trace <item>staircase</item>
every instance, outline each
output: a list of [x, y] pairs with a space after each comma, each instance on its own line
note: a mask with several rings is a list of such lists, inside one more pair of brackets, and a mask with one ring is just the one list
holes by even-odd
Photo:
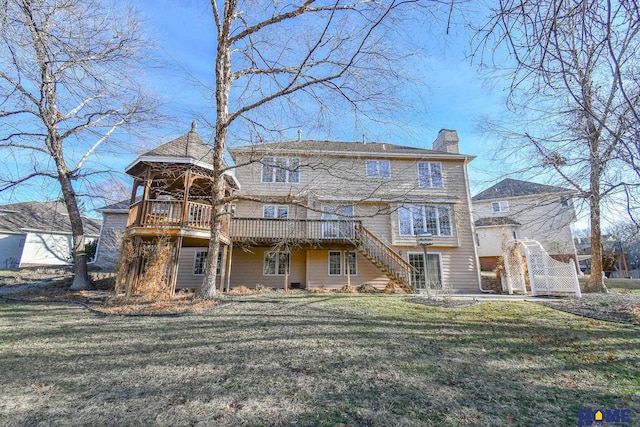
[[355, 230], [355, 239], [354, 243], [358, 251], [388, 277], [395, 285], [399, 287], [407, 293], [413, 293], [411, 281], [413, 267], [405, 260], [392, 248], [387, 245], [362, 225], [358, 223]]

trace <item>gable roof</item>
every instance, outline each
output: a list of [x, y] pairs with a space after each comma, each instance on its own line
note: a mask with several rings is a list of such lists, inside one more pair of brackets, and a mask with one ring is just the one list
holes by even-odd
[[474, 222], [474, 226], [478, 227], [501, 226], [507, 225], [520, 226], [521, 224], [509, 217], [490, 217], [488, 218], [483, 218], [479, 219]]
[[130, 199], [126, 199], [121, 201], [108, 205], [98, 208], [97, 210], [101, 212], [108, 211], [121, 211], [128, 212], [130, 205]]
[[394, 157], [398, 156], [419, 158], [426, 157], [441, 157], [461, 159], [467, 159], [475, 157], [467, 155], [450, 153], [442, 151], [378, 142], [369, 142], [365, 143], [361, 142], [306, 140], [301, 140], [297, 141], [289, 141], [265, 143], [229, 148], [229, 152], [233, 155], [237, 153], [270, 153], [274, 154], [281, 153], [321, 153], [325, 155], [335, 154], [336, 155], [369, 155], [377, 157], [382, 157], [387, 156]]
[[[16, 233], [23, 233], [27, 230], [32, 230], [44, 232], [50, 232], [71, 234], [71, 226], [65, 205], [61, 202], [28, 202], [0, 205], [0, 231]], [[98, 236], [100, 229], [101, 221], [93, 218], [83, 217], [84, 230], [86, 235]]]
[[571, 193], [574, 191], [564, 188], [555, 186], [547, 185], [507, 178], [492, 186], [472, 197], [472, 201], [476, 201], [497, 199], [554, 193]]

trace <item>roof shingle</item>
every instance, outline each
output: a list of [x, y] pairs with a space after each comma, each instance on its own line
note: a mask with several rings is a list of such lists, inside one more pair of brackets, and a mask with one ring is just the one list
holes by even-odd
[[[44, 232], [58, 232], [71, 233], [71, 226], [65, 205], [61, 202], [35, 202], [34, 201], [2, 205], [0, 205], [0, 230], [9, 232], [20, 233], [27, 229], [36, 230]], [[84, 230], [87, 235], [98, 235], [100, 230], [101, 221], [93, 218], [83, 217]]]
[[141, 155], [140, 157], [162, 157], [185, 158], [191, 158], [195, 160], [204, 162], [208, 164], [212, 164], [213, 158], [213, 152], [200, 137], [197, 132], [197, 126], [195, 120], [189, 132], [177, 138], [159, 146]]
[[555, 193], [571, 193], [572, 191], [568, 189], [560, 187], [513, 179], [508, 178], [488, 188], [472, 197], [472, 201], [476, 201], [496, 199], [544, 194]]
[[391, 154], [405, 154], [417, 157], [427, 157], [431, 155], [444, 155], [463, 158], [470, 157], [459, 154], [453, 154], [442, 151], [378, 142], [353, 142], [335, 141], [304, 140], [300, 141], [290, 141], [266, 143], [229, 148], [229, 151], [233, 154], [237, 152], [258, 152], [262, 153], [277, 152], [320, 152], [325, 153], [329, 152], [350, 153], [369, 153], [378, 155]]
[[482, 218], [475, 221], [474, 224], [476, 227], [493, 226], [500, 226], [507, 225], [520, 226], [521, 224], [509, 217], [491, 217], [489, 218]]

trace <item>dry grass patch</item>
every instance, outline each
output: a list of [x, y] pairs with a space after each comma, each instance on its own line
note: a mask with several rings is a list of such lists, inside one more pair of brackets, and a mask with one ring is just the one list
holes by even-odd
[[355, 287], [351, 285], [345, 285], [341, 288], [334, 291], [337, 293], [356, 293], [357, 291], [356, 287]]
[[220, 300], [204, 300], [194, 293], [190, 292], [178, 292], [174, 297], [170, 298], [166, 297], [162, 298], [152, 295], [145, 295], [132, 297], [128, 298], [124, 297], [111, 297], [107, 299], [102, 304], [90, 306], [94, 310], [105, 314], [126, 315], [172, 315], [197, 312], [215, 307], [220, 304]]
[[242, 285], [240, 286], [236, 286], [231, 288], [227, 294], [227, 295], [234, 296], [253, 295], [257, 295], [266, 293], [273, 292], [272, 288], [261, 286], [257, 286], [254, 288], [250, 288], [246, 286]]
[[221, 310], [207, 310], [186, 316], [142, 317], [96, 316], [73, 306], [0, 302], [0, 370], [1, 386], [0, 414], [14, 425], [196, 425], [235, 426], [240, 425], [355, 426], [576, 425], [578, 408], [630, 408], [634, 426], [640, 412], [639, 382], [640, 340], [635, 327], [590, 320], [527, 303], [491, 302], [463, 308], [439, 308], [405, 302], [405, 296], [385, 295], [274, 293], [247, 296]]
[[73, 306], [0, 302], [0, 370], [1, 386], [0, 414], [14, 425], [171, 425], [376, 426], [575, 425], [579, 408], [630, 408], [633, 424], [637, 424], [640, 404], [638, 395], [640, 340], [635, 327], [590, 320], [527, 303], [490, 302], [463, 308], [439, 308], [405, 302], [406, 297], [391, 295], [323, 294], [273, 292], [268, 294], [246, 296], [220, 310], [207, 310], [186, 316], [142, 317], [96, 316]]
[[308, 289], [309, 292], [313, 294], [327, 294], [332, 293], [332, 290], [324, 288], [325, 287], [312, 287]]

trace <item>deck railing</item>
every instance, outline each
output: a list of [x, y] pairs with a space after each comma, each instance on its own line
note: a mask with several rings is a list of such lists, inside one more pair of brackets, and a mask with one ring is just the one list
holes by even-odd
[[252, 241], [256, 242], [279, 241], [295, 241], [299, 243], [325, 241], [354, 242], [356, 228], [361, 226], [361, 221], [350, 220], [276, 219], [254, 218], [233, 218], [230, 227], [230, 236], [235, 241]]
[[[363, 226], [360, 220], [295, 219], [243, 218], [225, 216], [223, 220], [223, 232], [236, 242], [255, 244], [268, 244], [286, 242], [292, 242], [299, 245], [311, 245], [323, 243], [348, 244], [355, 246], [378, 267], [403, 284], [410, 288], [413, 267], [396, 252]], [[183, 218], [183, 202], [173, 200], [148, 200], [132, 205], [129, 212], [128, 225], [136, 225], [144, 227], [177, 227], [210, 231], [213, 206], [195, 202], [188, 202]]]
[[411, 287], [411, 274], [414, 267], [398, 254], [395, 250], [384, 243], [376, 236], [364, 227], [361, 226], [356, 228], [356, 240], [358, 248], [369, 258], [399, 281], [410, 289]]
[[185, 213], [183, 218], [183, 202], [175, 200], [164, 200], [150, 199], [145, 201], [139, 201], [131, 206], [129, 212], [127, 226], [136, 225], [144, 227], [181, 227], [202, 230], [209, 230], [211, 226], [212, 210], [212, 205], [194, 202], [188, 202], [186, 208]]

